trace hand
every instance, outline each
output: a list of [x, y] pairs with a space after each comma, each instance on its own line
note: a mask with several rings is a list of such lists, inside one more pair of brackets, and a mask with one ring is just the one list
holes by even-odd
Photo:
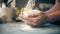
[[38, 26], [38, 25], [46, 22], [47, 21], [46, 18], [48, 17], [46, 17], [44, 12], [41, 12], [36, 10], [36, 12], [29, 13], [29, 14], [27, 18], [26, 17], [25, 18], [23, 14], [19, 15], [19, 18], [25, 22], [27, 24], [33, 26]]

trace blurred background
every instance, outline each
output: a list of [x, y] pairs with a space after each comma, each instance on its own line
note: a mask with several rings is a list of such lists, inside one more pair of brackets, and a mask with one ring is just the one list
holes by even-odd
[[[4, 15], [5, 18], [4, 12], [7, 14], [7, 12], [10, 12], [8, 13], [7, 18], [9, 18], [9, 20], [16, 21], [16, 22], [20, 22], [21, 20], [20, 20], [17, 18], [19, 14], [24, 11], [24, 8], [27, 4], [28, 3], [28, 0], [0, 0], [0, 13], [2, 13], [2, 17]], [[33, 7], [33, 9], [37, 9], [41, 11], [46, 11], [50, 9], [55, 4], [55, 0], [53, 0], [51, 1], [51, 0], [35, 0], [35, 6]], [[11, 17], [12, 19], [10, 19]], [[4, 17], [3, 20], [4, 20]], [[7, 10], [9, 10], [7, 11]], [[8, 17], [8, 16], [10, 16]], [[4, 11], [3, 11], [4, 10]], [[10, 14], [9, 13], [10, 13]], [[5, 19], [6, 20], [6, 19]]]

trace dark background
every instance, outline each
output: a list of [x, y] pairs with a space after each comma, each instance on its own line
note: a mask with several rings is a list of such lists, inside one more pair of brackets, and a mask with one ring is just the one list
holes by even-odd
[[[45, 11], [51, 8], [53, 6], [49, 7], [44, 8], [46, 7], [43, 8], [43, 9], [39, 7], [40, 2], [41, 3], [50, 4], [54, 5], [55, 4], [55, 0], [37, 0], [34, 2], [36, 2], [34, 7], [33, 10], [36, 6], [39, 10]], [[16, 0], [16, 7], [20, 8], [24, 8], [26, 5], [28, 1], [29, 0]]]

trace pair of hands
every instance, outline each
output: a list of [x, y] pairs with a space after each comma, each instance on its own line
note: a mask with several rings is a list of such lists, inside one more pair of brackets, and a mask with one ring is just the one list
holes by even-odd
[[28, 13], [28, 16], [27, 14], [28, 17], [24, 16], [24, 14], [23, 13], [19, 15], [19, 19], [23, 20], [26, 24], [33, 26], [37, 26], [46, 22], [47, 21], [46, 18], [47, 18], [44, 12], [37, 10], [32, 10], [32, 12]]

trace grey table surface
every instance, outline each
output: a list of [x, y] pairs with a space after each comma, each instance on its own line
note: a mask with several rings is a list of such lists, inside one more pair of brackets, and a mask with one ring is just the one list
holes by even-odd
[[55, 25], [50, 24], [46, 25], [43, 26], [45, 27], [37, 27], [36, 30], [31, 30], [27, 31], [19, 29], [21, 28], [21, 24], [0, 24], [0, 34], [60, 34], [60, 27]]

